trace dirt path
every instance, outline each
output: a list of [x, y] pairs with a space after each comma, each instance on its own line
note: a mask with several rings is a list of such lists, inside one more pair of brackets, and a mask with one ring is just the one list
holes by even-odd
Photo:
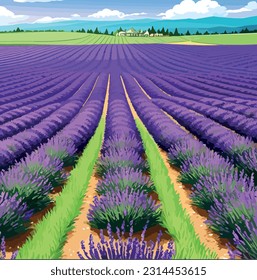
[[168, 157], [166, 152], [160, 149], [160, 153], [163, 160], [168, 170], [170, 178], [174, 185], [175, 190], [179, 194], [182, 207], [186, 210], [190, 217], [190, 219], [194, 227], [196, 233], [199, 237], [201, 242], [205, 244], [209, 248], [213, 251], [216, 252], [219, 259], [228, 259], [229, 257], [227, 248], [225, 244], [228, 243], [228, 240], [220, 238], [218, 234], [214, 233], [211, 229], [209, 229], [205, 222], [207, 218], [207, 212], [191, 204], [190, 194], [191, 194], [190, 188], [187, 187], [181, 183], [178, 182], [178, 177], [180, 173], [177, 168], [171, 166], [168, 162]]
[[[75, 219], [74, 228], [69, 234], [65, 244], [63, 248], [63, 252], [62, 259], [79, 259], [77, 252], [81, 250], [80, 242], [84, 239], [87, 246], [90, 235], [92, 234], [95, 242], [100, 241], [99, 234], [100, 231], [95, 229], [93, 230], [89, 225], [87, 217], [88, 212], [90, 208], [90, 204], [93, 202], [93, 197], [97, 195], [96, 190], [96, 186], [99, 179], [95, 175], [95, 168], [93, 174], [91, 177], [82, 205], [79, 216]], [[108, 105], [109, 94], [110, 84], [110, 75], [109, 75], [107, 87], [106, 92], [106, 96], [104, 105], [103, 110], [103, 116], [105, 117], [107, 113]]]
[[[202, 210], [195, 206], [192, 206], [191, 201], [189, 196], [191, 191], [184, 185], [178, 182], [179, 171], [168, 163], [167, 153], [160, 149], [160, 153], [163, 160], [168, 170], [171, 181], [174, 185], [176, 192], [180, 195], [180, 199], [182, 206], [186, 210], [190, 217], [190, 219], [195, 229], [196, 234], [199, 236], [201, 242], [206, 245], [206, 247], [217, 253], [218, 258], [223, 259], [228, 259], [229, 257], [227, 248], [225, 244], [228, 242], [226, 239], [221, 239], [218, 234], [214, 233], [213, 231], [209, 229], [205, 222], [207, 218], [207, 214], [206, 211]], [[126, 91], [126, 96], [132, 113], [135, 119], [140, 119], [136, 112], [129, 97]], [[151, 99], [149, 95], [145, 92], [139, 84], [138, 84], [146, 96]]]

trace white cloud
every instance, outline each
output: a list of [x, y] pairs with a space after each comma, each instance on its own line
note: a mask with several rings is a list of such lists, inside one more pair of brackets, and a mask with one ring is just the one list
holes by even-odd
[[174, 6], [170, 9], [163, 13], [158, 14], [157, 16], [161, 16], [164, 19], [180, 19], [191, 18], [195, 19], [213, 16], [225, 17], [231, 14], [238, 14], [247, 12], [251, 12], [257, 9], [257, 1], [251, 1], [245, 6], [239, 9], [229, 10], [224, 6], [220, 5], [217, 1], [213, 0], [182, 0], [181, 3]]
[[256, 1], [252, 1], [250, 2], [245, 6], [239, 9], [233, 10], [227, 10], [227, 13], [230, 14], [234, 14], [246, 12], [250, 12], [256, 10], [257, 10], [257, 3]]
[[131, 17], [144, 15], [148, 14], [143, 12], [139, 13], [136, 13], [126, 14], [123, 12], [117, 10], [113, 10], [105, 8], [105, 9], [102, 10], [88, 16], [90, 18], [94, 18], [98, 19], [103, 18], [118, 18], [120, 19], [128, 17]]
[[158, 16], [160, 16], [164, 19], [178, 19], [191, 18], [195, 19], [200, 18], [212, 16], [225, 16], [226, 14], [226, 7], [220, 5], [217, 1], [209, 0], [200, 0], [196, 2], [192, 0], [183, 0], [181, 3], [174, 6], [170, 9], [163, 13], [158, 14]]
[[71, 17], [76, 17], [77, 18], [82, 17], [78, 14], [72, 14]]
[[45, 2], [51, 2], [64, 1], [62, 0], [13, 0], [14, 2], [23, 3], [29, 3], [42, 2], [40, 3]]
[[24, 15], [17, 15], [3, 6], [0, 6], [0, 25], [6, 25], [18, 22], [22, 20], [24, 20], [28, 18], [28, 16]]
[[55, 17], [45, 16], [47, 17], [40, 18], [33, 22], [34, 23], [49, 23], [56, 22], [67, 21], [72, 20], [71, 18], [61, 17]]

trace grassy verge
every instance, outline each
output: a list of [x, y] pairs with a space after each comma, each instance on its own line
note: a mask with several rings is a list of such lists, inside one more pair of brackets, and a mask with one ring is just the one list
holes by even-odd
[[226, 45], [234, 45], [257, 44], [257, 33], [243, 34], [230, 34], [208, 35], [203, 35], [199, 36], [195, 35], [186, 36], [158, 37], [122, 37], [98, 34], [92, 34], [72, 32], [23, 32], [19, 33], [0, 33], [0, 45], [83, 45], [106, 44], [154, 44], [177, 43], [182, 43], [191, 42], [209, 44]]
[[73, 226], [74, 220], [78, 215], [83, 202], [83, 198], [87, 189], [89, 181], [93, 172], [93, 169], [101, 147], [104, 133], [105, 120], [102, 118], [94, 135], [88, 144], [78, 162], [76, 166], [72, 171], [68, 181], [60, 195], [56, 199], [56, 204], [53, 210], [46, 215], [41, 222], [37, 224], [33, 235], [24, 245], [20, 250], [17, 259], [59, 259], [62, 254], [62, 249], [68, 232], [72, 230]]
[[162, 222], [164, 226], [175, 241], [176, 254], [175, 259], [217, 259], [216, 253], [212, 252], [201, 243], [196, 233], [188, 215], [181, 205], [179, 196], [170, 180], [167, 169], [160, 155], [158, 147], [154, 140], [140, 120], [136, 120], [136, 123], [141, 135], [150, 168], [151, 178], [155, 184], [159, 199], [162, 205]]

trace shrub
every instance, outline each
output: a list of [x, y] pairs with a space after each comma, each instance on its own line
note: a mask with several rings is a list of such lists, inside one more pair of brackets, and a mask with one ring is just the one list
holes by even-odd
[[240, 226], [236, 225], [235, 229], [233, 232], [233, 240], [236, 245], [237, 249], [240, 252], [235, 252], [243, 259], [249, 259], [256, 260], [257, 258], [257, 213], [255, 213], [255, 215], [252, 221], [249, 221], [244, 218], [243, 219], [245, 222], [245, 227], [242, 229]]
[[[6, 258], [6, 248], [5, 239], [3, 236], [0, 240], [1, 240], [0, 249], [0, 260], [5, 260]], [[18, 252], [19, 251], [16, 251], [12, 253], [11, 260], [12, 260], [16, 259]], [[1, 238], [1, 234], [0, 236]]]
[[227, 170], [228, 172], [232, 172], [234, 169], [233, 165], [227, 160], [220, 156], [216, 153], [206, 149], [205, 153], [198, 155], [194, 156], [186, 161], [182, 166], [181, 170], [182, 170], [180, 177], [179, 175], [179, 180], [183, 183], [191, 184], [193, 185], [198, 182], [201, 177], [205, 176], [209, 176], [213, 174], [222, 172]]
[[243, 231], [247, 230], [246, 221], [252, 221], [256, 214], [257, 206], [256, 191], [251, 190], [243, 192], [239, 190], [235, 190], [232, 198], [230, 195], [230, 193], [226, 194], [225, 193], [221, 200], [215, 199], [213, 205], [208, 212], [209, 214], [208, 218], [207, 223], [213, 230], [219, 233], [221, 237], [232, 238], [233, 236], [233, 232], [237, 226]]
[[45, 151], [45, 153], [53, 158], [58, 158], [64, 165], [65, 166], [69, 166], [74, 165], [77, 159], [78, 158], [76, 154], [77, 150], [74, 143], [68, 139], [57, 137], [53, 137], [43, 148]]
[[21, 198], [23, 202], [26, 202], [28, 208], [37, 211], [42, 209], [50, 203], [51, 201], [48, 195], [52, 188], [50, 184], [44, 177], [40, 175], [35, 171], [34, 174], [27, 174], [21, 167], [17, 166], [12, 168], [7, 171], [0, 174], [0, 192], [3, 191], [8, 193], [11, 195], [17, 194], [19, 198]]
[[90, 250], [86, 251], [85, 242], [81, 240], [81, 248], [83, 252], [84, 256], [79, 252], [78, 253], [79, 258], [82, 260], [88, 259], [93, 260], [154, 260], [171, 260], [175, 253], [172, 240], [168, 244], [168, 249], [164, 250], [160, 243], [162, 232], [160, 231], [157, 238], [156, 242], [150, 241], [149, 243], [144, 240], [147, 226], [145, 226], [141, 235], [141, 240], [135, 237], [133, 239], [133, 223], [131, 223], [130, 231], [128, 239], [124, 239], [125, 223], [123, 223], [121, 229], [117, 228], [116, 233], [118, 237], [118, 240], [115, 240], [110, 224], [108, 224], [107, 229], [109, 240], [106, 240], [103, 234], [103, 230], [100, 231], [100, 235], [101, 241], [95, 245], [92, 234], [90, 235], [89, 242], [89, 249]]
[[107, 192], [112, 191], [110, 192], [117, 190], [115, 189], [123, 190], [127, 188], [125, 187], [129, 187], [136, 191], [140, 190], [138, 191], [150, 192], [154, 190], [154, 188], [153, 184], [148, 176], [143, 175], [141, 171], [133, 169], [134, 168], [128, 167], [122, 167], [110, 172], [107, 172], [104, 177], [104, 179], [98, 182], [96, 190], [98, 194], [104, 194]]
[[250, 178], [242, 172], [239, 174], [237, 170], [234, 170], [234, 172], [228, 173], [227, 171], [223, 171], [219, 173], [212, 174], [208, 176], [203, 176], [199, 181], [199, 182], [194, 185], [193, 190], [191, 197], [193, 204], [199, 207], [204, 209], [209, 210], [214, 203], [214, 199], [221, 201], [224, 195], [228, 195], [229, 194], [231, 198], [239, 191], [254, 190], [254, 184], [253, 177]]
[[193, 139], [184, 139], [177, 142], [170, 147], [168, 154], [169, 159], [169, 163], [179, 167], [187, 160], [193, 157], [205, 152], [206, 151], [206, 147], [200, 142]]
[[49, 182], [36, 172], [33, 174], [28, 174], [23, 171], [19, 166], [11, 168], [7, 171], [0, 174], [0, 191], [8, 192], [11, 195], [17, 194], [19, 198], [21, 198], [23, 202], [26, 202], [28, 209], [32, 209], [36, 211], [42, 210], [46, 206], [51, 202], [51, 201], [48, 195], [52, 188]]
[[252, 148], [245, 151], [240, 154], [240, 153], [233, 155], [235, 156], [235, 160], [240, 168], [244, 170], [250, 175], [253, 173], [254, 175], [255, 182], [257, 185], [257, 150], [256, 148]]
[[27, 204], [22, 202], [22, 198], [18, 198], [18, 194], [11, 195], [5, 192], [1, 192], [0, 195], [0, 232], [5, 235], [5, 237], [13, 236], [14, 235], [22, 232], [25, 231], [26, 227], [27, 227], [27, 223], [32, 215], [32, 210], [28, 210]]
[[143, 147], [141, 142], [137, 139], [135, 135], [131, 134], [127, 135], [121, 134], [114, 134], [114, 135], [105, 140], [105, 141], [102, 148], [102, 154], [104, 154], [107, 152], [115, 150], [119, 150], [127, 148], [128, 149], [134, 149], [137, 153], [142, 154], [143, 152]]
[[51, 156], [45, 154], [45, 152], [41, 150], [40, 150], [36, 153], [34, 153], [22, 161], [20, 165], [25, 172], [34, 176], [37, 174], [48, 180], [50, 184], [54, 187], [58, 186], [63, 183], [63, 182], [66, 178], [66, 175], [62, 172], [63, 164], [60, 159], [56, 158], [52, 158]]
[[96, 167], [96, 171], [97, 175], [102, 176], [109, 171], [113, 171], [118, 168], [121, 167], [130, 167], [135, 169], [136, 170], [138, 169], [144, 172], [148, 171], [148, 166], [147, 164], [136, 151], [127, 148], [122, 150], [116, 151], [109, 151], [104, 154], [98, 161]]
[[[138, 191], [134, 191], [128, 187], [124, 190], [117, 190], [115, 193], [109, 192], [99, 198], [96, 195], [94, 198], [93, 204], [91, 204], [88, 214], [88, 219], [92, 227], [102, 229], [107, 228], [108, 222], [111, 226], [112, 230], [115, 230], [117, 226], [119, 229], [124, 221], [126, 225], [129, 225], [132, 220], [133, 222], [135, 232], [136, 231], [142, 230], [147, 221], [149, 221], [149, 226], [153, 225], [157, 223], [159, 219], [161, 211], [159, 210], [160, 205], [155, 205], [155, 201], [150, 197], [148, 197], [146, 193]], [[125, 230], [129, 231], [129, 226], [127, 226]]]

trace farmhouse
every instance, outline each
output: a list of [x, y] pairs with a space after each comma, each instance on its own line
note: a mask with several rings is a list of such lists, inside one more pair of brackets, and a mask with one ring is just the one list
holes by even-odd
[[135, 37], [147, 37], [149, 36], [149, 32], [148, 31], [144, 32], [141, 30], [137, 31], [133, 28], [131, 28], [131, 29], [123, 31], [118, 32], [116, 35], [116, 36], [120, 36]]

